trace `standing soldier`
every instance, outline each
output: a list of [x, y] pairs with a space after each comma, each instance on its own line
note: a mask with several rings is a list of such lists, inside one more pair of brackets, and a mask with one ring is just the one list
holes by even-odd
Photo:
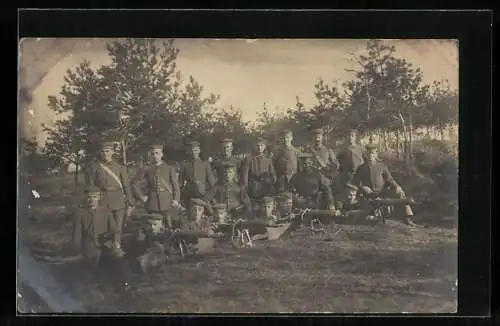
[[89, 185], [85, 191], [87, 196], [87, 202], [75, 211], [75, 218], [73, 228], [73, 243], [76, 250], [82, 253], [84, 261], [96, 267], [103, 253], [108, 254], [117, 258], [122, 257], [125, 253], [117, 246], [119, 237], [119, 231], [115, 219], [110, 215], [107, 207], [101, 203], [101, 190], [97, 187]]
[[[163, 160], [163, 145], [152, 145], [150, 148], [150, 157], [153, 163], [138, 171], [132, 181], [132, 188], [135, 194], [145, 205], [146, 210], [149, 214], [158, 213], [163, 215], [168, 228], [173, 228], [172, 221], [170, 214], [170, 209], [180, 207], [180, 192], [179, 188], [178, 177], [173, 167], [167, 164]], [[146, 183], [146, 194], [142, 193], [140, 187], [141, 180]]]
[[255, 152], [255, 154], [246, 158], [242, 163], [241, 170], [241, 184], [248, 189], [248, 194], [251, 199], [257, 202], [264, 196], [270, 196], [274, 194], [274, 184], [276, 180], [276, 176], [272, 161], [271, 159], [264, 154], [266, 143], [261, 137], [257, 142]]
[[94, 162], [90, 165], [87, 182], [89, 186], [97, 186], [101, 191], [103, 202], [107, 207], [112, 215], [115, 219], [118, 228], [117, 245], [120, 249], [122, 227], [129, 207], [131, 209], [133, 200], [126, 168], [113, 160], [114, 146], [114, 142], [105, 142], [102, 147], [101, 155], [101, 159]]
[[329, 180], [332, 186], [334, 181], [338, 171], [339, 163], [335, 154], [331, 149], [326, 147], [323, 143], [323, 129], [313, 129], [314, 140], [314, 144], [309, 149], [313, 156], [320, 172]]
[[279, 191], [283, 191], [289, 188], [289, 183], [294, 174], [298, 172], [298, 162], [297, 158], [298, 152], [293, 145], [293, 135], [291, 131], [285, 130], [282, 135], [282, 140], [283, 146], [273, 158], [274, 168], [275, 168], [277, 181], [276, 182], [276, 189]]
[[290, 181], [289, 190], [299, 195], [297, 199], [298, 203], [304, 205], [308, 208], [315, 208], [335, 210], [334, 202], [328, 180], [318, 171], [313, 166], [314, 162], [311, 154], [307, 153], [304, 153], [299, 156], [303, 163], [301, 171], [295, 174]]
[[[352, 180], [352, 184], [362, 189], [365, 196], [369, 194], [384, 197], [395, 197], [401, 199], [406, 198], [406, 194], [397, 182], [394, 180], [385, 163], [382, 162], [377, 159], [377, 147], [373, 144], [368, 144], [366, 147], [366, 161], [357, 168]], [[412, 221], [413, 213], [411, 205], [394, 205], [395, 213], [400, 216], [402, 215], [406, 224], [413, 226], [416, 224]]]
[[338, 160], [340, 164], [339, 169], [339, 175], [336, 181], [336, 192], [340, 193], [345, 189], [345, 185], [351, 182], [353, 177], [356, 170], [364, 161], [363, 156], [363, 148], [358, 144], [357, 139], [357, 130], [352, 128], [349, 132], [349, 136], [348, 143], [345, 149], [338, 154]]
[[223, 178], [219, 181], [212, 191], [207, 197], [212, 204], [219, 203], [223, 203], [226, 205], [227, 211], [231, 216], [248, 214], [251, 209], [251, 204], [245, 187], [236, 180], [236, 168], [235, 163], [227, 162], [223, 164]]
[[189, 144], [191, 152], [191, 160], [188, 161], [182, 164], [179, 174], [179, 180], [181, 191], [181, 199], [185, 206], [189, 209], [190, 201], [191, 198], [196, 198], [200, 199], [205, 197], [207, 190], [210, 190], [214, 186], [216, 181], [209, 163], [200, 159], [200, 144], [194, 141]]
[[[239, 166], [239, 161], [233, 154], [233, 140], [229, 138], [225, 138], [222, 142], [223, 151], [222, 152], [222, 157], [218, 159], [213, 162], [213, 167], [217, 180], [220, 181], [224, 180], [225, 173], [224, 168], [224, 164], [229, 163], [233, 164], [238, 172]], [[236, 177], [240, 177], [237, 174]]]

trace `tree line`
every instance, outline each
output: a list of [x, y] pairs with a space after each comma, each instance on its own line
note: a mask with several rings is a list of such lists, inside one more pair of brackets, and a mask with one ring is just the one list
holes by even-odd
[[[48, 137], [41, 154], [50, 168], [70, 163], [80, 166], [95, 156], [100, 144], [106, 139], [115, 139], [121, 146], [121, 159], [125, 164], [144, 160], [148, 143], [157, 142], [165, 145], [168, 158], [179, 161], [185, 158], [184, 143], [191, 140], [201, 141], [205, 155], [215, 155], [220, 149], [220, 141], [227, 137], [233, 138], [237, 153], [250, 153], [256, 137], [263, 136], [270, 141], [270, 151], [276, 147], [279, 132], [286, 128], [293, 131], [298, 144], [307, 144], [311, 128], [324, 128], [331, 146], [335, 145], [335, 140], [342, 139], [349, 128], [356, 128], [373, 140], [375, 134], [380, 139], [395, 138], [407, 164], [411, 166], [415, 129], [420, 128], [443, 131], [447, 126], [458, 122], [458, 91], [452, 88], [446, 80], [436, 81], [430, 85], [423, 84], [423, 72], [403, 58], [397, 57], [396, 48], [378, 40], [368, 40], [364, 54], [351, 56], [353, 78], [344, 82], [319, 80], [314, 86], [315, 104], [307, 109], [297, 96], [295, 107], [282, 114], [271, 113], [264, 103], [256, 125], [244, 122], [239, 108], [222, 109], [217, 106], [219, 95], [211, 94], [204, 96], [202, 87], [192, 75], [185, 80], [175, 64], [180, 51], [173, 40], [159, 41], [152, 39], [127, 39], [109, 43], [106, 47], [111, 63], [94, 69], [86, 59], [78, 66], [67, 71], [60, 92], [48, 98], [49, 109], [69, 117], [57, 121], [51, 126], [42, 126]], [[27, 150], [33, 157], [33, 140], [24, 140]]]

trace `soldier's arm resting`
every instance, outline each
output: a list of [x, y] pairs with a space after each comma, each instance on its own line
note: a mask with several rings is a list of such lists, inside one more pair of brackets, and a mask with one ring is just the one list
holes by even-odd
[[126, 198], [127, 203], [129, 206], [133, 206], [133, 198], [131, 189], [130, 182], [128, 175], [127, 167], [125, 165], [122, 170], [120, 175], [122, 184], [124, 189], [124, 194]]
[[172, 193], [174, 201], [180, 202], [180, 191], [178, 179], [176, 174], [173, 168], [171, 168], [170, 171], [170, 180], [172, 188], [173, 194]]
[[241, 182], [243, 186], [248, 187], [248, 177], [250, 166], [250, 157], [247, 157], [243, 159], [241, 163], [240, 174], [240, 182]]
[[382, 173], [385, 183], [386, 183], [394, 189], [401, 189], [401, 188], [397, 182], [395, 180], [389, 170], [387, 166], [387, 165], [384, 164]]
[[215, 186], [216, 182], [216, 178], [211, 167], [209, 162], [206, 162], [206, 168], [207, 184], [208, 184], [210, 188], [213, 188]]
[[324, 193], [326, 201], [328, 208], [332, 209], [336, 208], [334, 206], [334, 201], [333, 197], [332, 192], [329, 186], [329, 182], [324, 176], [320, 174], [319, 176], [320, 178], [320, 191], [322, 191]]
[[332, 170], [332, 172], [337, 173], [340, 166], [339, 160], [338, 159], [334, 152], [330, 148], [329, 153], [330, 151], [330, 162]]
[[146, 169], [144, 166], [143, 168], [139, 168], [135, 175], [130, 182], [132, 190], [132, 193], [138, 200], [143, 201], [144, 196], [145, 196], [141, 191], [141, 184], [144, 180], [146, 176]]
[[276, 172], [274, 168], [274, 165], [271, 159], [268, 169], [269, 174], [272, 179], [272, 183], [276, 182], [277, 178], [276, 177]]

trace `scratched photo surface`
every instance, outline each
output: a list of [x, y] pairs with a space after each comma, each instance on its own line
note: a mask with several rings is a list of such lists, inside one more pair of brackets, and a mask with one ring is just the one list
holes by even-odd
[[156, 39], [26, 38], [19, 42], [19, 60], [18, 313], [294, 313], [316, 312], [343, 313], [453, 313], [457, 311], [458, 136], [458, 41], [441, 39], [374, 40], [370, 39]]

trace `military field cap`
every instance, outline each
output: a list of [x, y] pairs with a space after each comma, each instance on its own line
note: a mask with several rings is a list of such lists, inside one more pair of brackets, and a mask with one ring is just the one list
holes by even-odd
[[350, 190], [354, 190], [357, 191], [358, 189], [359, 188], [354, 185], [349, 183], [348, 183], [345, 185], [346, 189]]
[[368, 151], [372, 151], [377, 149], [377, 145], [375, 144], [367, 144], [365, 147], [366, 150]]
[[227, 170], [235, 167], [237, 165], [232, 161], [225, 161], [227, 162], [223, 162], [223, 165], [222, 163], [224, 169], [228, 169]]
[[155, 213], [150, 214], [146, 215], [146, 218], [150, 220], [163, 220], [164, 216], [161, 214]]
[[200, 147], [200, 143], [196, 141], [192, 141], [188, 143], [188, 146], [193, 147]]
[[217, 203], [213, 205], [213, 209], [220, 210], [225, 210], [227, 208], [226, 205], [227, 204], [221, 203]]
[[320, 128], [315, 128], [317, 129], [313, 129], [312, 132], [312, 133], [316, 135], [317, 134], [323, 134], [323, 130]]
[[354, 128], [350, 128], [352, 129], [349, 129], [349, 133], [357, 133], [358, 131], [358, 130]]
[[101, 193], [101, 189], [99, 187], [95, 186], [89, 186], [85, 188], [85, 193], [88, 194], [99, 194]]
[[289, 200], [293, 199], [293, 194], [290, 192], [285, 192], [281, 193], [278, 197], [280, 200]]
[[266, 140], [262, 137], [258, 137], [257, 140], [257, 142], [255, 143], [259, 144], [261, 143], [266, 144]]
[[205, 206], [206, 204], [203, 200], [196, 198], [192, 198], [191, 201], [191, 205], [194, 206]]
[[229, 138], [224, 138], [222, 141], [222, 143], [225, 143], [223, 144], [228, 143], [233, 143], [233, 139]]
[[266, 196], [262, 198], [262, 203], [265, 204], [274, 204], [274, 198], [269, 196]]
[[282, 135], [291, 135], [293, 134], [291, 130], [286, 129], [282, 131]]
[[108, 142], [104, 142], [102, 145], [102, 148], [105, 149], [110, 148], [114, 149], [115, 145], [115, 142], [107, 141]]
[[154, 150], [158, 149], [163, 150], [163, 145], [159, 144], [153, 144], [148, 147], [152, 150]]

